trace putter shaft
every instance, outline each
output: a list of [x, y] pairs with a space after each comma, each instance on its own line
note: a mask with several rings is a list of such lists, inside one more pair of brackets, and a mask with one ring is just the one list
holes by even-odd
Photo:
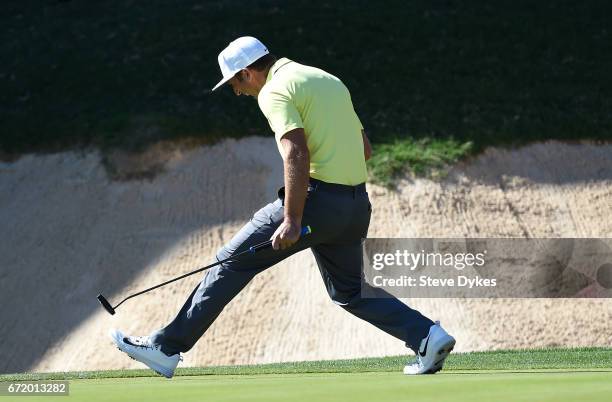
[[[131, 295], [120, 301], [116, 306], [112, 306], [105, 297], [101, 293], [97, 297], [98, 300], [108, 313], [114, 316], [116, 307], [117, 308], [126, 301], [132, 298], [179, 280], [192, 275], [237, 258], [248, 253], [253, 254], [261, 250], [266, 249], [272, 246], [272, 240], [269, 240], [255, 245], [244, 251], [225, 259], [185, 274], [144, 290]], [[310, 226], [304, 226], [301, 231], [301, 236], [302, 236], [312, 233]]]

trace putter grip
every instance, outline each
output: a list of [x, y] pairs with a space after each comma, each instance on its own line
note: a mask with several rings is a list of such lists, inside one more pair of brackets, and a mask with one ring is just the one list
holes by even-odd
[[[273, 241], [269, 240], [267, 241], [250, 247], [249, 250], [252, 253], [268, 248], [272, 246], [272, 242]], [[302, 228], [300, 235], [303, 236], [312, 233], [310, 226], [306, 226]]]

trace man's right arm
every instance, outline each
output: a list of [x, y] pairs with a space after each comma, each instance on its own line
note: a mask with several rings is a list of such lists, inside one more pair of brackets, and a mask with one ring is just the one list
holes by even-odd
[[365, 132], [366, 131], [362, 129], [362, 135], [364, 147], [364, 156], [366, 161], [370, 159], [372, 152], [372, 150], [371, 145], [367, 136]]

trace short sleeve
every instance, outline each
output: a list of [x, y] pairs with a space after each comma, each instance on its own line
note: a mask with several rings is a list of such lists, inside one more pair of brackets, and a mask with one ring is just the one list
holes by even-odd
[[275, 135], [277, 142], [280, 142], [281, 137], [288, 132], [297, 128], [304, 128], [303, 122], [299, 112], [292, 101], [289, 96], [278, 91], [271, 91], [267, 92], [261, 91], [258, 97], [258, 103], [261, 110], [267, 119], [271, 128]]
[[356, 113], [355, 112], [355, 116], [361, 130], [363, 131], [364, 130], [363, 123], [362, 125], [361, 121]]

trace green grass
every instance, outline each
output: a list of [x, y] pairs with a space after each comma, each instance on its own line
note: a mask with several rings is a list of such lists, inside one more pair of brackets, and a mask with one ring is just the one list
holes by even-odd
[[373, 182], [387, 186], [392, 186], [394, 178], [408, 169], [416, 175], [426, 175], [430, 177], [438, 177], [445, 174], [445, 168], [451, 164], [470, 154], [474, 145], [470, 142], [461, 143], [451, 138], [437, 139], [424, 138], [417, 140], [410, 138], [398, 138], [387, 143], [374, 144], [372, 157], [368, 162], [370, 178]]
[[[549, 401], [554, 402], [577, 401], [601, 402], [608, 401], [612, 390], [612, 372], [533, 372], [513, 373], [481, 371], [477, 373], [446, 373], [433, 376], [407, 377], [399, 373], [359, 373], [259, 375], [191, 377], [181, 377], [170, 380], [159, 378], [76, 380], [70, 382], [70, 396], [66, 399], [92, 402], [103, 401], [257, 401], [307, 401], [311, 402], [336, 401], [368, 402], [399, 401], [417, 401], [421, 402], [436, 401], [470, 402], [477, 401]], [[18, 401], [46, 401], [49, 397], [19, 397]]]
[[[445, 371], [494, 370], [569, 370], [612, 369], [612, 348], [582, 348], [572, 349], [550, 348], [544, 349], [460, 353], [451, 354], [445, 365]], [[195, 368], [178, 368], [176, 376], [229, 375], [296, 374], [319, 373], [399, 372], [410, 358], [406, 356], [394, 356], [390, 357], [353, 359], [348, 360], [314, 361], [256, 365], [203, 367]], [[120, 370], [53, 373], [31, 373], [0, 375], [0, 381], [41, 380], [124, 378], [151, 376], [156, 375], [150, 370]]]
[[[91, 402], [136, 400], [159, 401], [243, 401], [350, 401], [355, 402], [415, 400], [420, 402], [435, 401], [469, 402], [476, 401], [549, 401], [554, 402], [577, 401], [601, 402], [608, 401], [612, 390], [612, 348], [584, 348], [572, 349], [551, 348], [545, 349], [481, 352], [452, 354], [442, 372], [432, 376], [407, 377], [400, 372], [406, 361], [406, 356], [344, 360], [286, 363], [245, 366], [226, 366], [199, 368], [181, 368], [171, 381], [155, 375], [149, 370], [127, 370], [86, 372], [0, 375], [0, 382], [31, 380], [69, 380], [70, 400]], [[44, 401], [46, 397], [19, 397], [20, 401]]]
[[289, 2], [270, 0], [250, 2], [247, 8], [242, 1], [205, 2], [186, 0], [180, 2], [119, 0], [98, 2], [64, 1], [42, 3], [31, 0], [6, 1], [0, 13], [0, 54], [4, 62], [0, 68], [0, 158], [27, 152], [46, 152], [70, 148], [139, 149], [162, 139], [193, 138], [198, 143], [212, 143], [221, 138], [272, 134], [253, 99], [237, 98], [227, 89], [210, 97], [203, 92], [219, 80], [216, 54], [233, 38], [248, 33], [259, 37], [278, 55], [323, 68], [341, 77], [351, 91], [356, 110], [369, 133], [376, 150], [371, 170], [374, 179], [384, 181], [410, 164], [416, 172], [425, 172], [490, 145], [513, 145], [538, 140], [611, 139], [612, 130], [612, 54], [609, 50], [611, 2], [603, 0], [584, 2], [543, 0], [503, 2], [469, 1], [389, 0], [384, 5], [364, 0], [341, 3], [300, 0]]

